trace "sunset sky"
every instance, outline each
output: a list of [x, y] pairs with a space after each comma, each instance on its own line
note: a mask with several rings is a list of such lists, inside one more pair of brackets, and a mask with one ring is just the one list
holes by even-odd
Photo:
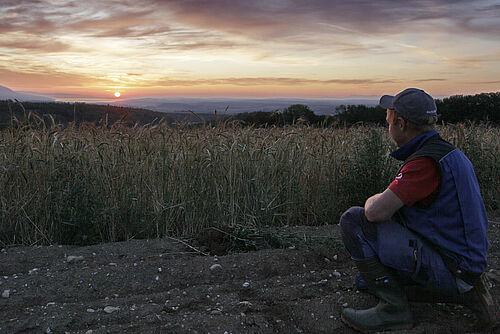
[[0, 0], [0, 85], [19, 91], [35, 92], [61, 98], [71, 96], [106, 98], [119, 91], [122, 98], [150, 96], [285, 97], [338, 97], [395, 93], [407, 87], [420, 87], [435, 96], [500, 91], [500, 1], [467, 0], [463, 1], [426, 0], [421, 1], [373, 0], [136, 0]]

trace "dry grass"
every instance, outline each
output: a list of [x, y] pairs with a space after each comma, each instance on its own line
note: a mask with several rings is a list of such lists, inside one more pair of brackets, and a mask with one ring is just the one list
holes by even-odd
[[[124, 240], [133, 238], [194, 235], [209, 227], [236, 229], [258, 229], [265, 226], [336, 223], [341, 213], [352, 205], [361, 205], [366, 197], [386, 188], [398, 166], [386, 154], [394, 148], [384, 129], [372, 127], [347, 128], [343, 129], [325, 128], [321, 129], [302, 126], [265, 129], [243, 128], [222, 123], [217, 126], [196, 128], [180, 127], [172, 128], [162, 124], [131, 128], [116, 125], [110, 128], [84, 125], [77, 129], [72, 126], [44, 125], [11, 127], [0, 132], [0, 244], [81, 243]], [[476, 166], [487, 205], [491, 209], [498, 209], [500, 202], [498, 193], [500, 180], [498, 171], [500, 151], [498, 140], [499, 128], [448, 126], [441, 129], [443, 136], [462, 147]]]

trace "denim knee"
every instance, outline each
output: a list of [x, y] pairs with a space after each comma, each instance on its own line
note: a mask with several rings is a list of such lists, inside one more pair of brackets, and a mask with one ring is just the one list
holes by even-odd
[[362, 220], [362, 216], [364, 213], [364, 207], [355, 206], [350, 208], [344, 212], [340, 219], [339, 223], [341, 230], [341, 232], [346, 233], [353, 232], [361, 230]]
[[363, 207], [351, 207], [342, 215], [339, 223], [340, 227], [341, 237], [345, 247], [352, 257], [356, 259], [361, 259], [365, 257], [361, 243], [359, 238], [362, 233], [362, 225]]

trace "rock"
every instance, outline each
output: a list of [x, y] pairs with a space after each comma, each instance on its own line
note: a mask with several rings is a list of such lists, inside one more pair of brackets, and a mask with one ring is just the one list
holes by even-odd
[[333, 261], [334, 259], [335, 261], [338, 259], [338, 255], [334, 255], [333, 257]]
[[94, 309], [90, 308], [89, 307], [86, 311], [89, 313], [93, 313], [96, 311]]
[[2, 294], [2, 298], [9, 298], [10, 296], [10, 290], [4, 290]]
[[250, 283], [248, 282], [244, 282], [242, 285], [243, 288], [248, 288], [250, 285]]
[[93, 330], [89, 330], [84, 333], [86, 334], [92, 334], [93, 332]]
[[214, 265], [210, 266], [210, 270], [213, 271], [218, 270], [222, 270], [222, 266], [219, 264], [212, 264]]
[[340, 278], [341, 277], [341, 273], [337, 272], [339, 271], [335, 271], [332, 273], [335, 278]]
[[104, 312], [109, 314], [117, 311], [121, 308], [112, 306], [107, 306], [104, 308]]
[[159, 274], [160, 273], [162, 272], [162, 268], [160, 266], [158, 269]]
[[341, 306], [346, 307], [348, 306], [348, 303], [345, 303]]
[[84, 259], [84, 257], [82, 256], [67, 256], [66, 261], [68, 262], [66, 263], [71, 263], [83, 261]]

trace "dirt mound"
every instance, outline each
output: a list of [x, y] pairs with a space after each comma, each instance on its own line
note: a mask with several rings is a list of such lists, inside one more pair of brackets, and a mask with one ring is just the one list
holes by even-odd
[[[355, 333], [340, 321], [340, 311], [347, 306], [362, 307], [374, 305], [375, 298], [351, 289], [356, 270], [345, 252], [334, 248], [319, 251], [309, 248], [266, 249], [258, 251], [217, 256], [205, 256], [199, 253], [204, 251], [173, 239], [157, 240], [134, 240], [125, 242], [82, 247], [60, 246], [7, 248], [0, 253], [0, 292], [4, 293], [0, 300], [0, 333], [252, 333]], [[457, 305], [437, 304], [412, 304], [417, 327], [403, 333], [474, 333], [479, 332], [474, 326], [474, 318], [469, 310]], [[494, 280], [493, 293], [497, 299], [500, 295], [500, 283], [497, 276], [500, 262], [499, 225], [493, 223], [490, 230], [491, 251], [490, 256], [490, 275]], [[314, 230], [316, 234], [336, 232], [336, 225]]]

